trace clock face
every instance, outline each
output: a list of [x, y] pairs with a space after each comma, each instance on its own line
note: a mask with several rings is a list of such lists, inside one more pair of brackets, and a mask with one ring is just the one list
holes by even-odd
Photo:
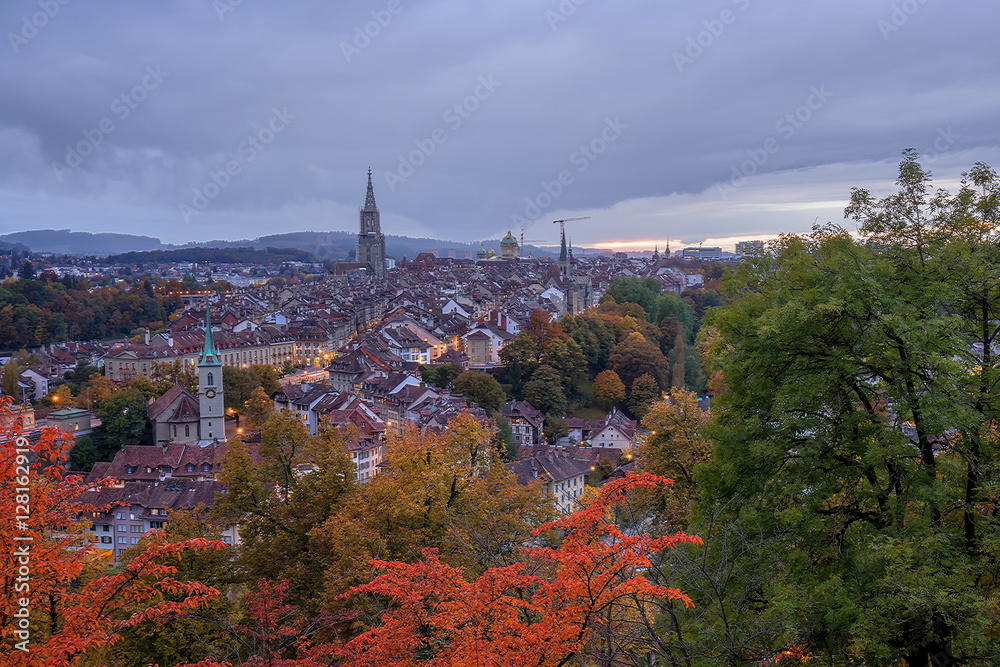
[[205, 391], [205, 394], [207, 398], [211, 399], [215, 397], [216, 396], [216, 392], [215, 390], [210, 388]]

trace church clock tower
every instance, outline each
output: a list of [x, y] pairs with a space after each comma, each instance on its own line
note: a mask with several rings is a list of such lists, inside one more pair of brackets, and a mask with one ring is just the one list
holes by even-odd
[[200, 420], [199, 433], [200, 440], [225, 440], [223, 381], [221, 358], [214, 345], [210, 317], [210, 308], [206, 303], [206, 317], [205, 344], [198, 363]]

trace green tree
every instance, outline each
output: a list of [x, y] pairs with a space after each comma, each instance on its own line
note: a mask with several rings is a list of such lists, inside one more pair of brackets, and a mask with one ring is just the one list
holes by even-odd
[[525, 399], [548, 417], [558, 417], [564, 414], [567, 406], [566, 399], [562, 386], [562, 379], [558, 371], [547, 365], [541, 365], [534, 373], [531, 380], [525, 386]]
[[98, 460], [98, 450], [89, 436], [84, 435], [77, 439], [70, 453], [70, 460], [69, 471], [89, 472]]
[[98, 450], [101, 461], [109, 461], [122, 446], [127, 445], [143, 444], [146, 424], [146, 398], [140, 391], [133, 389], [124, 389], [104, 399], [96, 413], [101, 421], [98, 439]]
[[656, 300], [662, 289], [661, 284], [651, 277], [640, 278], [636, 277], [622, 277], [614, 280], [600, 300], [602, 304], [608, 299], [613, 299], [617, 304], [634, 303], [642, 307], [648, 320], [653, 321], [656, 314]]
[[501, 415], [497, 415], [495, 419], [497, 427], [496, 436], [498, 442], [501, 448], [505, 461], [518, 461], [518, 449], [514, 439], [513, 431], [509, 420], [505, 417]]
[[695, 313], [689, 304], [676, 294], [672, 293], [665, 293], [656, 298], [656, 321], [663, 325], [663, 321], [667, 318], [672, 318], [683, 327], [685, 334], [689, 339], [693, 334], [695, 329]]
[[454, 389], [472, 403], [484, 409], [489, 416], [500, 410], [506, 399], [506, 395], [499, 383], [492, 375], [470, 370], [462, 373], [453, 381]]
[[563, 387], [568, 396], [577, 393], [577, 386], [586, 379], [587, 363], [579, 345], [571, 338], [554, 338], [543, 350], [541, 356], [541, 363], [550, 366], [558, 371], [562, 379]]
[[704, 513], [714, 513], [749, 534], [780, 534], [788, 557], [773, 564], [759, 617], [787, 620], [784, 636], [771, 638], [773, 648], [804, 640], [829, 663], [851, 657], [870, 664], [925, 664], [944, 654], [957, 663], [988, 660], [1000, 650], [995, 635], [976, 622], [996, 594], [998, 533], [992, 512], [983, 509], [987, 491], [998, 483], [998, 401], [995, 389], [1000, 370], [989, 347], [996, 336], [1000, 178], [983, 164], [965, 176], [960, 193], [931, 192], [930, 176], [909, 151], [900, 166], [897, 192], [880, 199], [855, 189], [846, 213], [861, 223], [857, 241], [844, 229], [828, 226], [801, 237], [784, 237], [771, 244], [773, 255], [744, 262], [725, 285], [734, 300], [708, 314], [728, 352], [715, 356], [727, 386], [712, 432], [717, 440], [714, 457], [699, 471]]
[[654, 378], [647, 373], [640, 376], [634, 380], [630, 388], [629, 395], [628, 407], [633, 416], [640, 420], [645, 417], [649, 410], [650, 405], [661, 398], [661, 392]]
[[267, 364], [252, 364], [247, 368], [255, 377], [255, 384], [262, 387], [267, 396], [272, 396], [282, 388], [279, 382], [280, 375], [277, 368]]
[[222, 370], [222, 377], [224, 392], [224, 404], [226, 409], [241, 410], [250, 398], [253, 392], [259, 385], [257, 375], [251, 370], [225, 365]]

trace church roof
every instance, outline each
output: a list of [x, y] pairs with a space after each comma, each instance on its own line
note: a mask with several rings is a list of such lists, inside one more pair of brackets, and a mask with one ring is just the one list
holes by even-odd
[[213, 340], [211, 322], [210, 307], [206, 306], [206, 315], [205, 340], [203, 349], [199, 361], [199, 365], [217, 365], [221, 366], [221, 359], [216, 348]]

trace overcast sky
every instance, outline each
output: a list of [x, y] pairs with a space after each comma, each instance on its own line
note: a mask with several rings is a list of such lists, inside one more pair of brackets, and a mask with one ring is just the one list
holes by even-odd
[[961, 173], [980, 160], [1000, 167], [1000, 82], [995, 31], [1000, 22], [1000, 3], [988, 1], [900, 0], [506, 0], [502, 2], [415, 0], [109, 2], [102, 0], [6, 0], [0, 17], [0, 233], [45, 228], [148, 234], [169, 242], [248, 238], [297, 230], [357, 230], [369, 165], [385, 233], [470, 241], [524, 231], [525, 239], [556, 243], [555, 218], [592, 216], [566, 225], [576, 245], [714, 243], [808, 230], [815, 220], [843, 222], [843, 208], [853, 185], [888, 193], [903, 149], [917, 147], [942, 185], [953, 188]]

